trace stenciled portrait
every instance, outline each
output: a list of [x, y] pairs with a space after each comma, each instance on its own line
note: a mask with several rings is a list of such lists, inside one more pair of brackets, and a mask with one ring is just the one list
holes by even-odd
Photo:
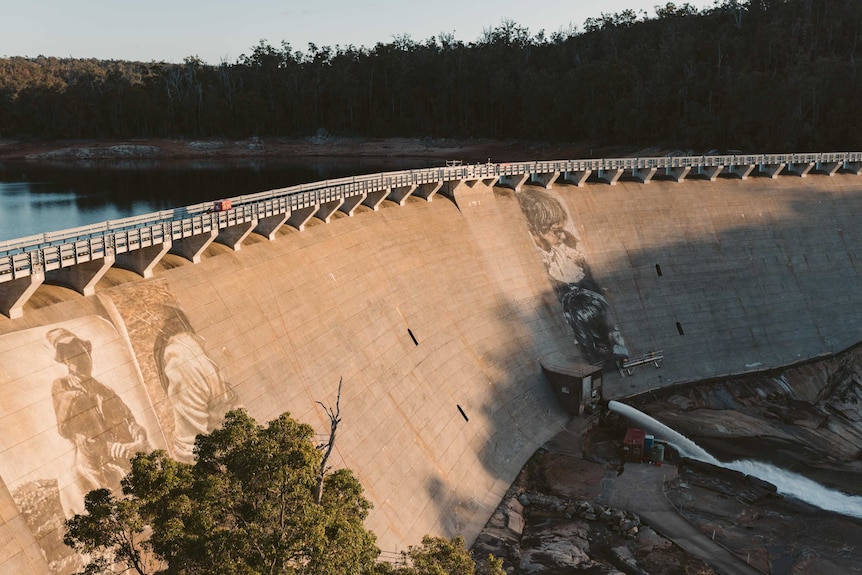
[[610, 307], [589, 269], [586, 256], [581, 247], [581, 239], [562, 201], [552, 193], [534, 188], [526, 188], [515, 195], [526, 218], [531, 237], [545, 264], [546, 269], [553, 283], [555, 292], [562, 306], [564, 318], [573, 331], [577, 346], [588, 362], [595, 364], [621, 360], [629, 355], [619, 328], [610, 321]]
[[103, 487], [119, 492], [121, 479], [130, 469], [130, 460], [136, 453], [164, 447], [165, 443], [135, 359], [126, 340], [108, 319], [97, 316], [88, 316], [68, 321], [0, 336], [0, 396], [5, 397], [0, 407], [0, 425], [4, 431], [0, 438], [0, 474], [52, 570], [58, 573], [72, 573], [77, 567], [77, 557], [62, 542], [64, 520], [83, 510], [83, 496], [91, 490]]
[[194, 443], [197, 435], [208, 433], [221, 425], [227, 412], [239, 406], [236, 395], [217, 364], [208, 354], [205, 341], [193, 328], [190, 321], [178, 304], [164, 281], [157, 280], [149, 282], [129, 284], [102, 296], [103, 304], [126, 330], [163, 429], [171, 456], [180, 461], [191, 462], [194, 458]]

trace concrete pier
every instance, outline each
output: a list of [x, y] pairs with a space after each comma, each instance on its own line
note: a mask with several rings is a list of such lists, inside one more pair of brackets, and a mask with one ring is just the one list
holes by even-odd
[[95, 286], [102, 277], [114, 264], [115, 257], [111, 254], [99, 259], [86, 261], [73, 266], [60, 268], [46, 273], [45, 282], [70, 288], [85, 296], [91, 296], [95, 294]]
[[169, 251], [174, 243], [170, 240], [154, 245], [149, 246], [116, 255], [114, 265], [134, 272], [138, 274], [143, 278], [148, 278], [152, 277], [154, 268]]
[[665, 176], [674, 181], [678, 183], [683, 182], [691, 170], [691, 166], [681, 166], [679, 167], [669, 167], [665, 168]]
[[546, 189], [551, 189], [560, 176], [560, 172], [554, 172], [550, 173], [534, 173], [530, 175], [530, 184], [538, 185]]
[[723, 164], [712, 166], [699, 166], [698, 168], [697, 175], [709, 181], [714, 182], [718, 177], [721, 173], [724, 168]]
[[192, 263], [201, 263], [201, 258], [203, 253], [216, 238], [218, 233], [215, 229], [207, 232], [191, 235], [174, 240], [170, 246], [169, 253], [180, 255]]
[[593, 170], [590, 169], [579, 171], [567, 171], [563, 172], [561, 177], [563, 182], [570, 183], [578, 187], [583, 187]]
[[258, 222], [255, 218], [251, 220], [225, 228], [219, 231], [214, 240], [227, 246], [237, 252], [241, 249], [242, 243], [257, 226]]
[[608, 168], [606, 169], [602, 168], [597, 171], [597, 179], [607, 184], [612, 186], [616, 185], [622, 175], [623, 175], [624, 169], [620, 168]]
[[0, 284], [0, 312], [11, 319], [17, 319], [22, 317], [24, 305], [35, 293], [38, 288], [45, 280], [43, 272], [36, 272], [31, 275]]
[[643, 184], [649, 184], [652, 179], [657, 171], [657, 167], [649, 167], [645, 168], [636, 168], [632, 169], [632, 177], [636, 180]]
[[728, 167], [727, 173], [741, 180], [746, 180], [751, 173], [756, 169], [756, 164], [740, 164]]

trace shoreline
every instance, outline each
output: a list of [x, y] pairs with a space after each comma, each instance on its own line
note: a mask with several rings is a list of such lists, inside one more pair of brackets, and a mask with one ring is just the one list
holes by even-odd
[[[157, 160], [205, 159], [222, 160], [251, 158], [272, 159], [336, 157], [351, 158], [402, 159], [416, 158], [447, 160], [460, 160], [466, 163], [575, 159], [594, 157], [615, 157], [637, 153], [632, 150], [579, 142], [553, 142], [452, 138], [384, 138], [317, 136], [304, 138], [260, 138], [234, 139], [226, 138], [182, 139], [178, 138], [47, 140], [0, 139], [0, 161]], [[667, 153], [652, 147], [639, 153], [654, 155]]]

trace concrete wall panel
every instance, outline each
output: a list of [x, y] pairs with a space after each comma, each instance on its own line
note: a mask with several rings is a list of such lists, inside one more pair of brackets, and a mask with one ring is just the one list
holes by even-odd
[[[681, 186], [654, 181], [648, 191], [635, 183], [622, 182], [613, 188], [588, 186], [564, 195], [568, 209], [580, 223], [592, 271], [608, 296], [614, 318], [621, 327], [632, 355], [655, 349], [665, 350], [663, 368], [639, 367], [632, 377], [607, 374], [605, 388], [629, 393], [668, 384], [773, 367], [842, 349], [862, 339], [862, 327], [856, 320], [862, 297], [858, 261], [860, 233], [851, 223], [862, 211], [862, 182], [850, 174], [830, 178], [807, 179], [804, 183], [789, 177], [707, 181], [688, 180]], [[675, 324], [679, 320], [686, 335], [679, 336]], [[660, 264], [662, 276], [657, 275], [655, 265]]]

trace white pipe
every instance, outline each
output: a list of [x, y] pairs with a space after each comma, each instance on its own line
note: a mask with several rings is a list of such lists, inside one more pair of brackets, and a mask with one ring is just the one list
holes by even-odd
[[721, 462], [687, 437], [631, 406], [613, 400], [608, 403], [609, 409], [618, 413], [657, 436], [663, 436], [671, 446], [684, 456], [749, 475], [775, 485], [779, 494], [800, 500], [821, 509], [859, 518], [862, 518], [862, 497], [851, 495], [825, 487], [803, 476], [764, 462], [749, 460], [740, 460], [729, 462]]

